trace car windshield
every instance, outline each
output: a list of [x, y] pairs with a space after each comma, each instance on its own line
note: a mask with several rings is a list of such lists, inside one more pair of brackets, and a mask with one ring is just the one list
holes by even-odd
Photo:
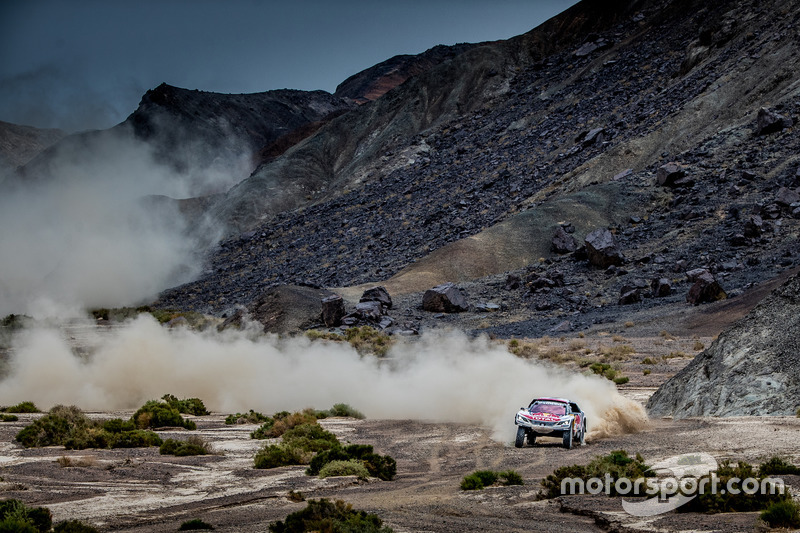
[[547, 413], [555, 415], [562, 416], [566, 414], [566, 408], [564, 405], [556, 404], [536, 403], [530, 406], [530, 413]]

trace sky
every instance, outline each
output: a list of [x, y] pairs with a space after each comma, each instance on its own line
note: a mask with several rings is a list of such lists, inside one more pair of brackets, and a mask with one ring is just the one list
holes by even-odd
[[3, 121], [45, 128], [60, 128], [69, 132], [110, 127], [124, 120], [137, 106], [144, 92], [164, 82], [180, 87], [227, 93], [246, 93], [285, 88], [334, 91], [338, 83], [360, 71], [397, 54], [416, 54], [436, 45], [504, 39], [524, 33], [572, 5], [576, 0], [405, 0], [390, 2], [359, 0], [299, 0], [292, 2], [241, 0], [212, 1], [208, 0], [0, 0], [0, 117]]

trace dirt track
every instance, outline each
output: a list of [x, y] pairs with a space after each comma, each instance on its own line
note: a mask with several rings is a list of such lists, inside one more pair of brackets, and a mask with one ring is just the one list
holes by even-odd
[[[199, 432], [223, 455], [179, 458], [159, 455], [157, 449], [65, 451], [62, 447], [25, 450], [11, 442], [15, 433], [35, 415], [22, 415], [19, 422], [0, 425], [0, 458], [3, 498], [15, 497], [29, 504], [49, 506], [56, 520], [77, 518], [110, 531], [175, 531], [182, 522], [199, 517], [222, 531], [265, 531], [269, 523], [305, 506], [287, 499], [288, 490], [300, 491], [308, 498], [338, 498], [352, 503], [356, 508], [378, 513], [395, 531], [597, 531], [626, 524], [628, 530], [753, 531], [755, 514], [701, 516], [686, 514], [668, 514], [649, 521], [628, 516], [621, 509], [619, 500], [606, 497], [571, 497], [558, 501], [536, 501], [540, 480], [558, 466], [586, 462], [593, 457], [617, 449], [639, 452], [650, 462], [685, 452], [709, 452], [718, 459], [733, 458], [755, 462], [778, 453], [800, 461], [796, 445], [800, 431], [800, 418], [654, 420], [643, 432], [597, 441], [569, 451], [560, 448], [556, 440], [540, 439], [541, 444], [520, 449], [490, 440], [490, 430], [470, 425], [383, 420], [326, 419], [320, 422], [343, 441], [374, 444], [378, 452], [394, 456], [399, 464], [396, 481], [357, 482], [354, 478], [317, 479], [304, 475], [304, 466], [255, 471], [251, 459], [261, 442], [249, 439], [253, 425], [226, 426], [222, 415], [195, 418]], [[517, 470], [527, 483], [523, 486], [491, 488], [470, 493], [459, 490], [460, 478], [476, 469]], [[645, 388], [631, 389], [632, 397], [647, 396]], [[75, 466], [64, 467], [56, 460], [67, 456]], [[183, 431], [163, 431], [163, 437], [187, 434]], [[97, 413], [92, 416], [124, 416], [130, 413]], [[797, 479], [786, 482], [800, 487]]]

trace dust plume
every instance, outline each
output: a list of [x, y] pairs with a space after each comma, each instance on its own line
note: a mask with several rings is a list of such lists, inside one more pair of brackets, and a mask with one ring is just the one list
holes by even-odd
[[49, 151], [48, 156], [32, 163], [28, 173], [3, 181], [0, 197], [0, 316], [12, 313], [31, 313], [37, 302], [45, 300], [77, 309], [89, 307], [112, 307], [136, 304], [153, 298], [160, 290], [190, 280], [197, 272], [197, 240], [190, 236], [186, 223], [174, 202], [144, 201], [156, 194], [179, 198], [191, 193], [189, 176], [179, 174], [162, 164], [157, 164], [149, 146], [130, 137], [104, 132], [93, 132], [60, 144]]
[[640, 405], [621, 396], [610, 381], [514, 357], [502, 346], [484, 338], [472, 339], [459, 332], [423, 334], [419, 339], [400, 342], [393, 347], [386, 361], [361, 356], [346, 343], [311, 341], [304, 337], [284, 339], [272, 336], [256, 336], [241, 332], [203, 333], [181, 328], [167, 330], [146, 314], [110, 332], [88, 327], [83, 342], [90, 354], [84, 359], [75, 356], [63, 333], [57, 329], [31, 329], [16, 335], [8, 376], [0, 385], [0, 405], [30, 400], [45, 409], [57, 403], [74, 404], [89, 410], [135, 409], [145, 401], [170, 393], [182, 397], [199, 397], [214, 411], [227, 413], [254, 409], [265, 413], [309, 407], [324, 408], [345, 401], [372, 418], [417, 419], [471, 423], [492, 427], [495, 438], [508, 443], [514, 435], [513, 414], [535, 396], [563, 396], [577, 401], [587, 413], [591, 438], [637, 430], [647, 419]]

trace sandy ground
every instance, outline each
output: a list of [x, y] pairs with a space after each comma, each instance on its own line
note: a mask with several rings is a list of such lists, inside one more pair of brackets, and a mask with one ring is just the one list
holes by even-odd
[[[176, 531], [183, 521], [199, 518], [215, 526], [217, 531], [264, 532], [270, 523], [306, 505], [288, 500], [289, 490], [300, 491], [307, 498], [341, 499], [380, 516], [397, 532], [534, 531], [753, 531], [758, 517], [754, 512], [724, 515], [667, 514], [648, 519], [632, 517], [623, 511], [620, 499], [603, 496], [571, 496], [553, 500], [538, 500], [540, 481], [559, 466], [586, 463], [597, 455], [620, 449], [642, 454], [649, 464], [681, 453], [708, 452], [719, 460], [730, 459], [757, 463], [778, 453], [800, 464], [800, 418], [778, 417], [674, 420], [657, 418], [636, 433], [593, 441], [572, 450], [563, 450], [555, 439], [544, 439], [521, 449], [491, 439], [491, 429], [472, 425], [435, 423], [417, 420], [361, 420], [341, 418], [321, 420], [321, 424], [345, 442], [373, 444], [379, 453], [392, 455], [398, 463], [396, 480], [360, 482], [353, 477], [320, 479], [305, 476], [303, 466], [260, 471], [253, 468], [253, 455], [263, 442], [248, 438], [255, 425], [224, 425], [224, 413], [195, 418], [198, 434], [211, 443], [219, 455], [181, 458], [160, 456], [157, 449], [67, 451], [60, 447], [24, 450], [12, 440], [18, 431], [38, 415], [24, 414], [18, 422], [0, 423], [0, 498], [17, 498], [30, 505], [47, 505], [56, 520], [79, 519], [107, 531], [148, 532]], [[624, 395], [643, 404], [660, 384], [690, 361], [697, 352], [712, 342], [712, 337], [676, 337], [667, 332], [651, 337], [632, 337], [600, 331], [584, 337], [538, 339], [532, 342], [540, 354], [560, 352], [572, 355], [560, 363], [578, 368], [581, 358], [600, 360], [599, 352], [605, 347], [631, 345], [636, 352], [612, 363], [632, 380], [619, 388]], [[522, 475], [526, 485], [465, 492], [458, 487], [462, 478], [477, 469], [516, 470]], [[130, 417], [131, 411], [89, 413], [96, 418]], [[163, 438], [188, 436], [189, 431], [177, 430], [159, 431]], [[788, 476], [786, 482], [800, 494], [800, 479]]]

